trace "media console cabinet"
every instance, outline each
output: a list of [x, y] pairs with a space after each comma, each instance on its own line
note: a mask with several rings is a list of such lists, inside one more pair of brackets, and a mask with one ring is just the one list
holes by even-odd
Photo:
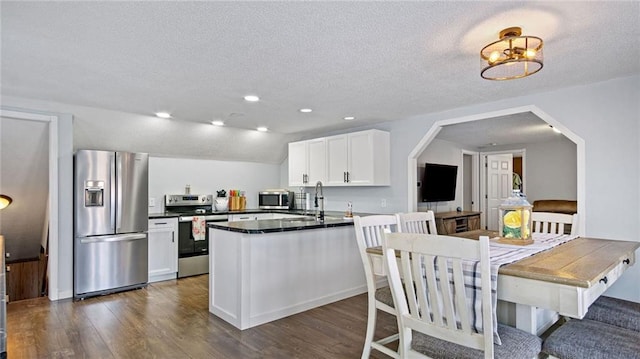
[[480, 216], [481, 212], [465, 211], [459, 212], [454, 211], [448, 212], [435, 213], [436, 226], [438, 234], [447, 235], [462, 232], [480, 229]]

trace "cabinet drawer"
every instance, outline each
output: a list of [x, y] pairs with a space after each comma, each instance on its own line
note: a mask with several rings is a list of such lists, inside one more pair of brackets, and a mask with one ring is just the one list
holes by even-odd
[[150, 230], [155, 229], [163, 229], [167, 228], [174, 229], [176, 221], [175, 218], [169, 218], [165, 219], [150, 219], [149, 221], [149, 225], [148, 229]]
[[635, 252], [629, 258], [630, 262], [629, 264], [622, 262], [605, 274], [592, 286], [584, 290], [583, 297], [584, 306], [582, 315], [585, 315], [590, 305], [611, 286], [617, 281], [627, 268], [635, 263]]

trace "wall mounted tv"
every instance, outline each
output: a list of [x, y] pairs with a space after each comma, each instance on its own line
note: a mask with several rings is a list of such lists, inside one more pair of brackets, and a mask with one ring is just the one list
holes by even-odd
[[456, 185], [457, 179], [457, 166], [430, 163], [426, 163], [424, 173], [422, 184], [422, 192], [423, 202], [430, 202], [451, 201], [455, 200]]

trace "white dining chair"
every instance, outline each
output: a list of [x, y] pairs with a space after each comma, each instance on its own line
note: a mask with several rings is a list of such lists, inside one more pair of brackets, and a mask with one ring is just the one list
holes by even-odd
[[437, 234], [435, 218], [434, 212], [430, 210], [425, 212], [396, 213], [399, 227], [399, 232], [431, 234]]
[[389, 287], [385, 284], [383, 287], [377, 288], [377, 281], [380, 277], [373, 274], [373, 265], [366, 251], [370, 247], [382, 246], [383, 233], [386, 231], [397, 232], [397, 219], [395, 215], [373, 215], [364, 217], [354, 216], [354, 225], [357, 243], [363, 264], [366, 280], [368, 292], [368, 313], [367, 326], [364, 346], [362, 354], [362, 358], [369, 358], [372, 348], [394, 358], [399, 358], [398, 352], [392, 350], [384, 345], [399, 339], [397, 333], [390, 336], [380, 339], [374, 341], [374, 336], [378, 309], [395, 316], [396, 312], [393, 306], [393, 301]]
[[[502, 345], [494, 345], [489, 247], [489, 237], [482, 236], [477, 240], [437, 235], [405, 233], [385, 233], [384, 262], [397, 313], [400, 338], [399, 351], [404, 357], [415, 358], [536, 358], [541, 349], [541, 339], [534, 335], [518, 329], [498, 324], [497, 332]], [[471, 269], [477, 263], [475, 274], [465, 283], [465, 269], [469, 265], [464, 261], [471, 261]], [[478, 332], [477, 322], [473, 316], [479, 306], [481, 312], [478, 316], [483, 330]], [[465, 293], [471, 289], [477, 294], [478, 302]], [[400, 252], [400, 268], [396, 258]]]
[[542, 233], [565, 234], [565, 227], [570, 224], [570, 235], [576, 235], [578, 228], [578, 214], [566, 214], [546, 212], [537, 212], [533, 211], [531, 215], [533, 224], [532, 233]]

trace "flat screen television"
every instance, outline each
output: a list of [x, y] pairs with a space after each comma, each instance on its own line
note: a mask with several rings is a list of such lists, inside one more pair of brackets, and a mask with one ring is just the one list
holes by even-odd
[[457, 177], [457, 166], [453, 165], [447, 165], [430, 163], [426, 163], [423, 179], [421, 187], [422, 187], [423, 202], [430, 202], [451, 201], [455, 200], [455, 196]]

